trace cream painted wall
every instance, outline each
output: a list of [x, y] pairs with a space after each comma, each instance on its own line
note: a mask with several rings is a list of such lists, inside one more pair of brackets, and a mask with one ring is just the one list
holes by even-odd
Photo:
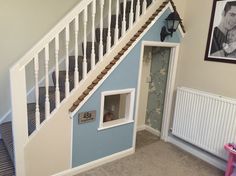
[[0, 119], [10, 108], [10, 96], [9, 73], [9, 69], [16, 61], [48, 32], [61, 18], [81, 0], [40, 0], [19, 0], [21, 1], [12, 0], [2, 1], [0, 3], [0, 57], [1, 61], [0, 68]]
[[142, 65], [142, 71], [141, 75], [140, 90], [141, 90], [139, 99], [138, 120], [138, 128], [142, 128], [145, 124], [146, 110], [147, 105], [148, 97], [149, 84], [147, 80], [149, 75], [150, 75], [151, 61], [151, 55], [150, 57], [152, 47], [150, 47], [146, 46], [144, 49]]
[[184, 86], [192, 88], [210, 92], [234, 98], [236, 98], [236, 82], [234, 76], [236, 73], [236, 64], [230, 64], [215, 62], [204, 61], [204, 57], [210, 21], [210, 18], [212, 6], [212, 1], [198, 0], [188, 0], [186, 3], [187, 6], [184, 19], [184, 22], [187, 32], [181, 46], [180, 56], [178, 65], [176, 86]]
[[25, 148], [25, 156], [26, 176], [49, 176], [68, 169], [70, 168], [71, 155], [70, 150], [71, 152], [71, 120], [69, 116], [68, 110], [72, 102], [70, 102], [58, 110], [55, 115], [56, 117], [49, 120], [41, 129], [36, 136], [33, 136]]
[[186, 4], [187, 6], [186, 2], [190, 0], [173, 0], [173, 1], [175, 4], [178, 12], [181, 18], [185, 21], [185, 16]]

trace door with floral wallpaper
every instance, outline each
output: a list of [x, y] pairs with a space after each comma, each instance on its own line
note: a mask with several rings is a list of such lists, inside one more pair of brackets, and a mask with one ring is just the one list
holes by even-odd
[[150, 77], [148, 96], [147, 106], [146, 113], [145, 124], [151, 127], [156, 130], [161, 132], [161, 130], [163, 115], [164, 104], [166, 88], [167, 83], [168, 73], [169, 62], [170, 58], [171, 48], [163, 47], [152, 47], [152, 51], [151, 64], [149, 79]]

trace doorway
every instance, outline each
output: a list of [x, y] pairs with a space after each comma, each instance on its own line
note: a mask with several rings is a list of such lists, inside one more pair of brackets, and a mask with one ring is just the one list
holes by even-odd
[[178, 59], [179, 44], [175, 43], [168, 43], [152, 42], [144, 41], [142, 45], [140, 67], [141, 67], [139, 79], [139, 85], [137, 106], [136, 115], [136, 128], [134, 142], [136, 142], [136, 135], [138, 130], [138, 136], [140, 136], [140, 131], [145, 131], [151, 134], [156, 136], [158, 140], [161, 138], [165, 141], [167, 141], [170, 127], [170, 121], [172, 102], [174, 91], [175, 80], [176, 70]]
[[147, 84], [149, 84], [149, 85], [146, 109], [145, 124], [146, 125], [160, 133], [161, 132], [163, 115], [166, 87], [168, 75], [169, 64], [171, 48], [165, 47], [151, 47], [149, 52], [151, 52], [150, 67], [149, 76], [148, 74], [149, 79]]

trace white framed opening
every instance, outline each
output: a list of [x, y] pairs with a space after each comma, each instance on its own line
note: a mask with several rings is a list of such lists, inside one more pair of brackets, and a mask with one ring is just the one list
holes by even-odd
[[138, 122], [137, 124], [138, 119], [139, 113], [138, 113], [140, 105], [141, 85], [141, 79], [143, 67], [143, 60], [144, 48], [145, 46], [162, 47], [166, 47], [171, 48], [171, 52], [170, 57], [168, 74], [167, 83], [166, 87], [165, 94], [164, 108], [163, 113], [162, 128], [160, 136], [164, 141], [168, 141], [169, 132], [171, 121], [171, 117], [173, 98], [175, 87], [175, 79], [176, 75], [179, 52], [179, 50], [180, 44], [178, 43], [158, 42], [150, 41], [142, 41], [140, 59], [140, 63], [139, 76], [137, 92], [136, 108], [135, 115], [135, 122], [134, 131], [133, 137], [134, 135], [133, 142], [133, 147], [135, 147], [136, 143], [136, 135], [138, 127]]
[[135, 89], [123, 89], [121, 90], [105, 91], [101, 93], [101, 101], [100, 118], [100, 122], [98, 130], [102, 130], [130, 123], [134, 122], [133, 118], [134, 110]]

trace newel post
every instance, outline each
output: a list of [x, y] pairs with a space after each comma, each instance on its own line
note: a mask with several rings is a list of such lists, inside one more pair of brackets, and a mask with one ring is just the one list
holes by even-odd
[[14, 147], [15, 167], [16, 175], [19, 176], [25, 176], [25, 169], [24, 148], [27, 142], [28, 138], [28, 131], [27, 110], [27, 100], [26, 91], [25, 68], [20, 69], [18, 66], [14, 66], [10, 71], [11, 96], [12, 112], [12, 127], [13, 133]]

